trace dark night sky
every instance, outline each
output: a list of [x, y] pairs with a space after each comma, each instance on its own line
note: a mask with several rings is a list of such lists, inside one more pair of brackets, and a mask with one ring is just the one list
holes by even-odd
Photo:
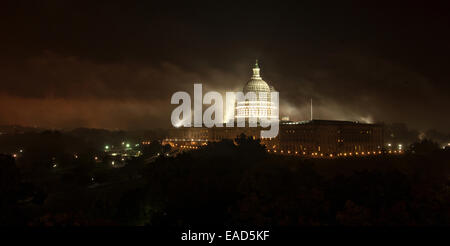
[[281, 116], [288, 115], [295, 120], [306, 120], [309, 114], [308, 107], [309, 97], [314, 99], [316, 118], [381, 122], [403, 122], [419, 130], [435, 129], [449, 133], [450, 58], [449, 12], [445, 5], [435, 2], [428, 4], [398, 3], [363, 5], [357, 2], [313, 5], [295, 2], [229, 1], [211, 1], [193, 4], [168, 1], [156, 4], [149, 1], [116, 3], [105, 1], [13, 1], [2, 4], [0, 27], [2, 31], [0, 65], [0, 124], [15, 124], [46, 127], [87, 127], [137, 129], [169, 126], [171, 109], [170, 98], [174, 92], [182, 90], [193, 91], [193, 82], [202, 82], [205, 90], [232, 91], [241, 90], [250, 75], [250, 69], [255, 59], [259, 59], [263, 78], [280, 91]]

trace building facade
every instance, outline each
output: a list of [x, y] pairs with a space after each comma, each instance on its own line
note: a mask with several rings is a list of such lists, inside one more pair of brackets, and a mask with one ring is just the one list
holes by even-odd
[[[349, 156], [356, 155], [374, 155], [381, 154], [383, 150], [383, 125], [379, 124], [370, 124], [347, 121], [317, 120], [297, 122], [281, 122], [278, 137], [271, 139], [261, 139], [261, 143], [265, 145], [268, 152], [282, 154], [318, 157]], [[190, 148], [225, 139], [235, 140], [240, 134], [244, 134], [255, 139], [260, 139], [260, 135], [261, 127], [245, 127], [241, 128], [237, 127], [229, 128], [225, 127], [201, 128], [190, 127], [192, 128], [175, 128], [170, 130], [168, 138], [163, 143], [169, 144], [173, 147]]]
[[379, 124], [369, 124], [356, 122], [346, 121], [318, 120], [300, 122], [281, 122], [279, 134], [277, 138], [278, 146], [269, 146], [269, 150], [292, 154], [296, 154], [320, 156], [338, 156], [374, 154], [380, 154], [383, 150], [383, 125]]

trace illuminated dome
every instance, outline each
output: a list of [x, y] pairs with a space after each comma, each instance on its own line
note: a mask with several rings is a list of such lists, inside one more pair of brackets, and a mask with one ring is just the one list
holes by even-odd
[[[275, 91], [274, 87], [269, 85], [261, 78], [260, 74], [260, 70], [257, 60], [253, 69], [253, 74], [250, 80], [246, 84], [243, 89], [244, 94], [247, 94], [249, 92], [255, 92], [256, 96], [256, 100], [254, 99], [247, 100], [245, 101], [237, 102], [236, 107], [236, 118], [244, 118], [247, 120], [250, 118], [255, 117], [259, 123], [259, 118], [272, 119], [276, 119], [279, 117], [271, 114], [279, 109], [275, 107], [271, 101], [271, 97], [270, 93]], [[266, 95], [259, 95], [263, 92]]]
[[243, 90], [244, 93], [250, 92], [254, 92], [258, 95], [259, 92], [265, 92], [270, 93], [271, 90], [268, 84], [263, 80], [262, 79], [260, 75], [260, 69], [258, 64], [256, 60], [255, 68], [254, 66], [253, 70], [253, 74], [251, 78], [244, 87]]

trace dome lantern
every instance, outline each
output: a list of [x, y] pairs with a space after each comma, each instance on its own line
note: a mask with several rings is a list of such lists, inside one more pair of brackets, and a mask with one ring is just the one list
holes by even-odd
[[255, 65], [253, 69], [253, 73], [252, 80], [253, 78], [256, 79], [261, 79], [260, 74], [260, 69], [258, 64], [258, 60], [257, 59]]

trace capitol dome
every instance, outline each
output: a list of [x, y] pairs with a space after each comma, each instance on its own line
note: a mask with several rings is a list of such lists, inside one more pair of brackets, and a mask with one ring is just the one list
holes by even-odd
[[277, 113], [278, 108], [271, 101], [271, 92], [276, 92], [273, 86], [269, 86], [260, 76], [260, 70], [257, 60], [253, 69], [253, 74], [250, 80], [246, 84], [243, 89], [244, 94], [247, 94], [249, 92], [253, 92], [256, 94], [256, 98], [252, 99], [247, 99], [244, 101], [238, 101], [236, 104], [236, 118], [244, 118], [246, 121], [250, 118], [256, 118], [257, 121], [262, 118], [267, 119], [278, 119]]
[[245, 93], [250, 92], [254, 92], [258, 95], [259, 92], [265, 92], [270, 93], [271, 89], [267, 83], [263, 80], [262, 79], [260, 75], [260, 69], [257, 60], [253, 69], [253, 74], [251, 78], [246, 84], [243, 89], [244, 94]]

